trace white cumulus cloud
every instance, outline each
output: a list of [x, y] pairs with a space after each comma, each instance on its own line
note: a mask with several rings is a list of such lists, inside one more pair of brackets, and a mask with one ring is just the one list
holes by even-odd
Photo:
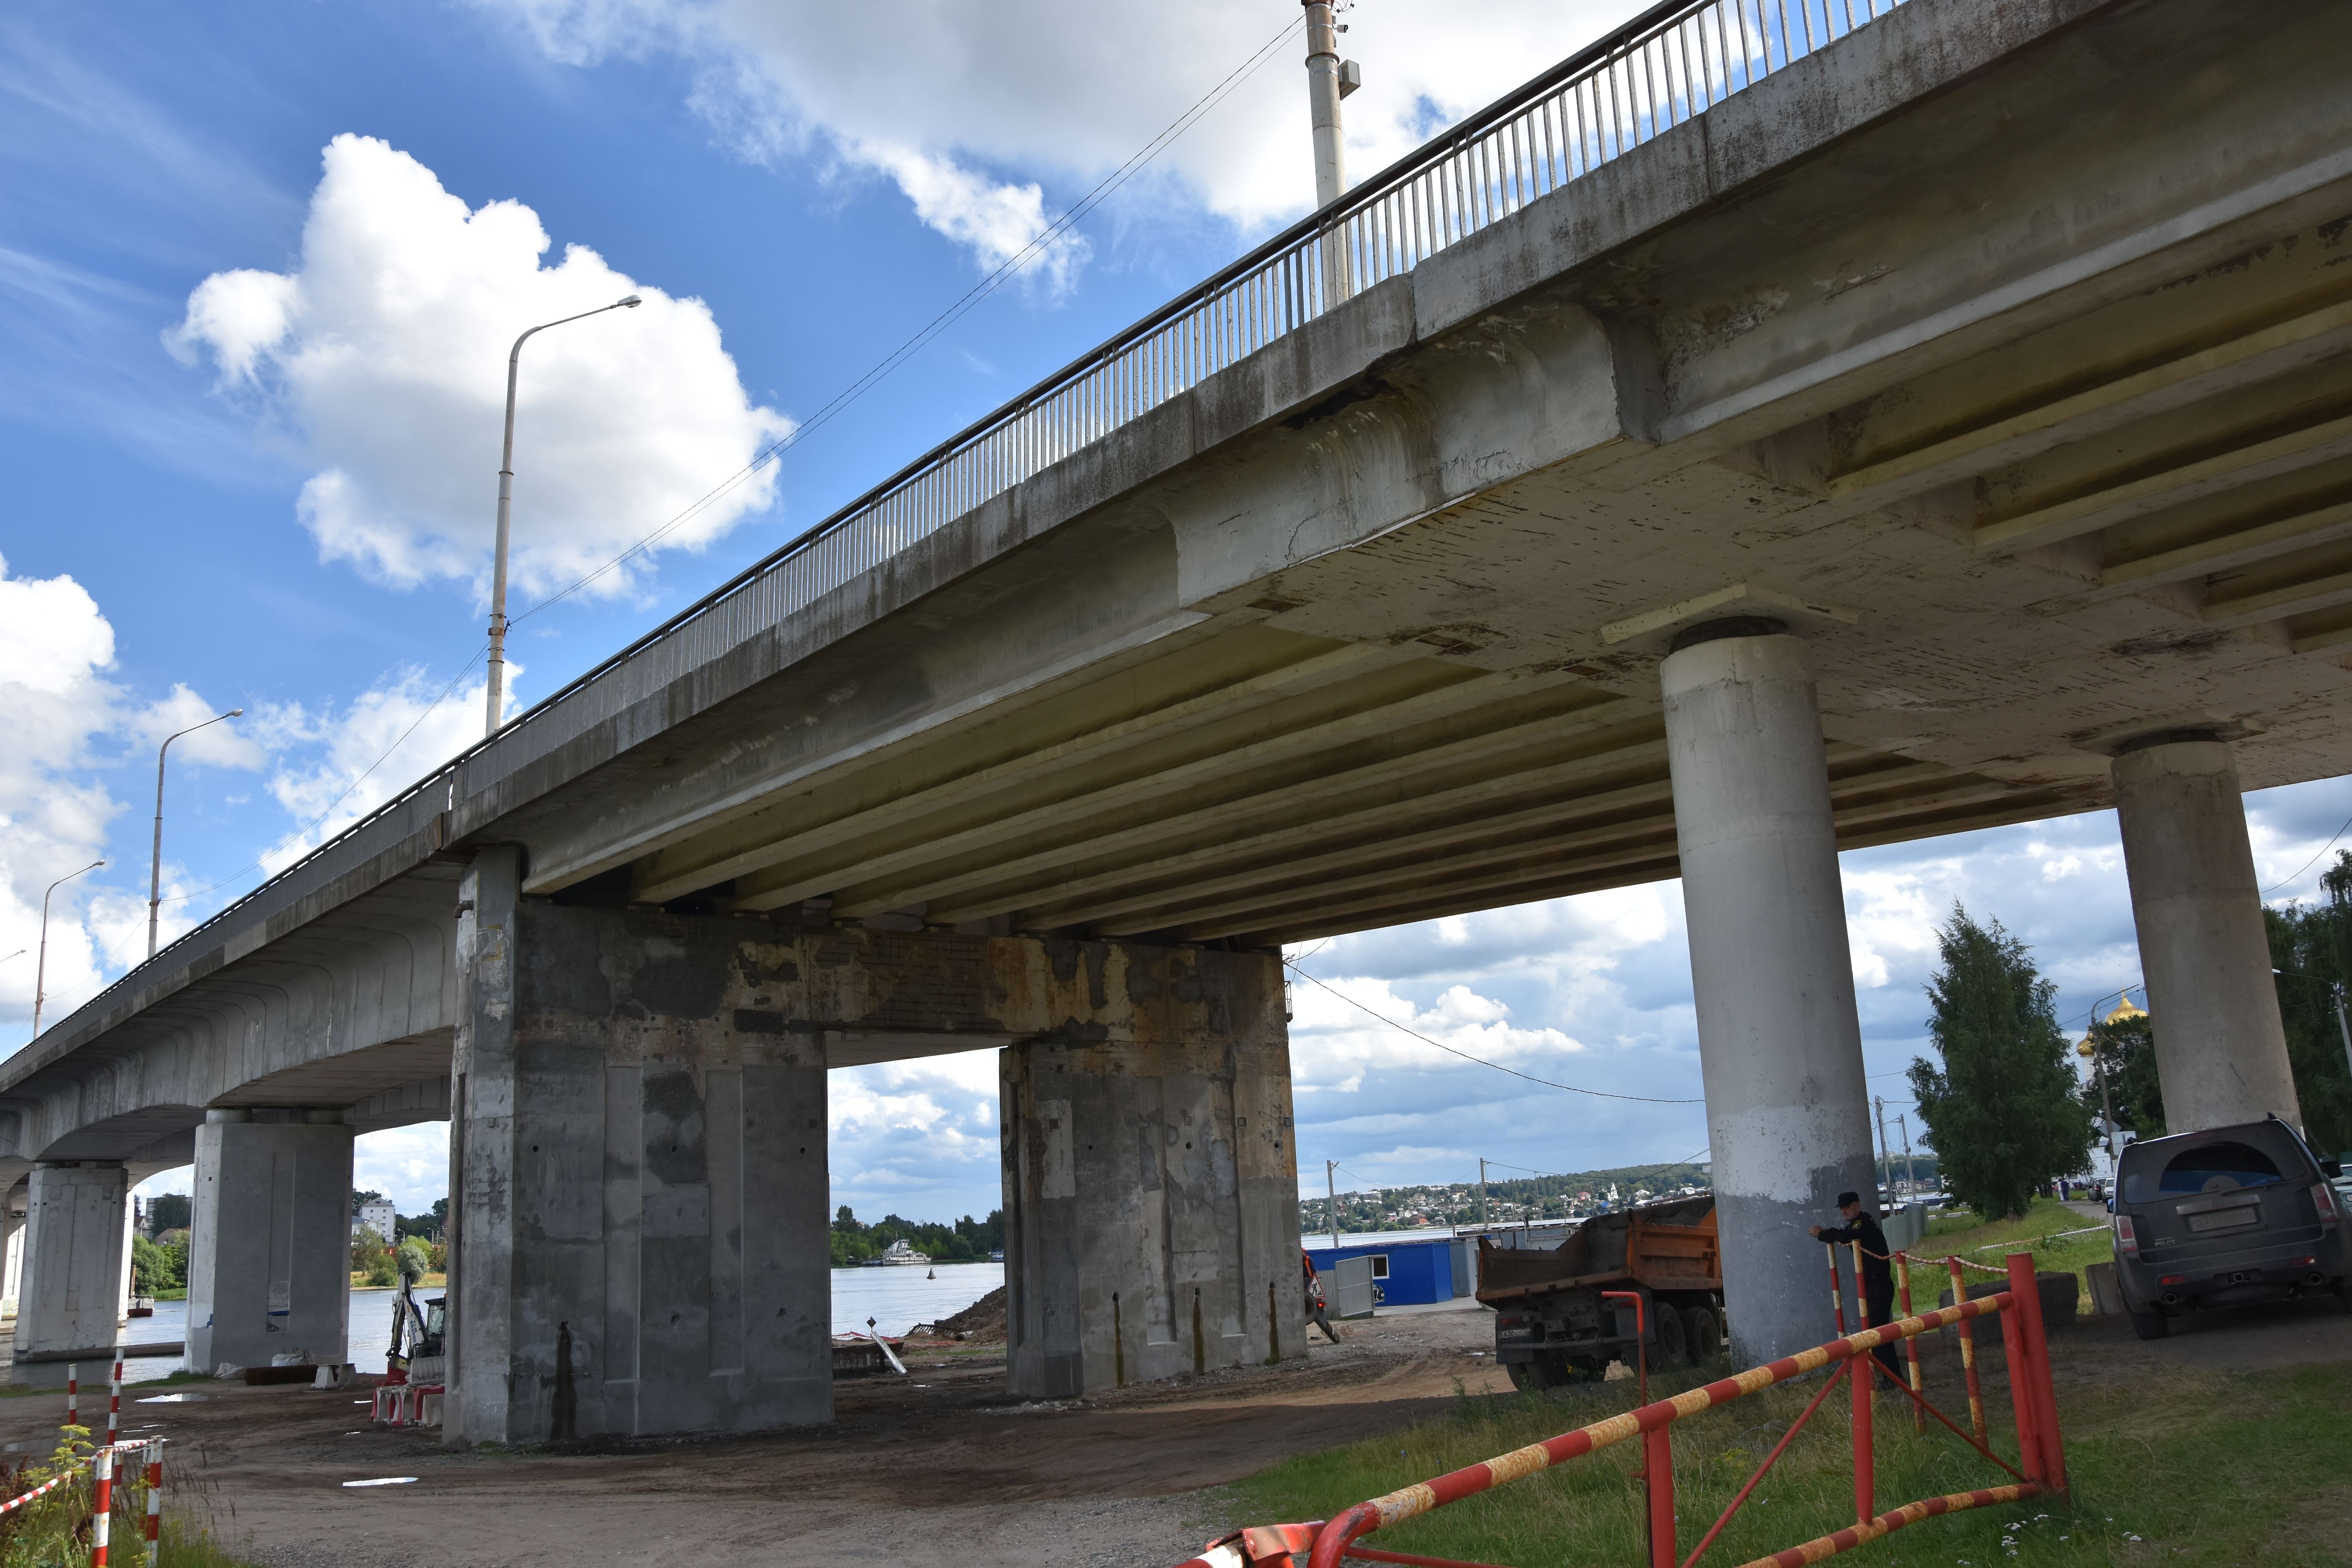
[[[1141, 187], [1154, 205], [1170, 200], [1252, 227], [1306, 211], [1313, 195], [1300, 11], [1287, 1], [1206, 0], [1151, 9], [1106, 7], [1076, 0], [999, 0], [988, 5], [912, 0], [881, 17], [864, 8], [803, 0], [476, 0], [508, 19], [546, 57], [575, 67], [658, 53], [687, 60], [696, 76], [689, 100], [725, 141], [757, 158], [807, 154], [888, 174], [934, 228], [995, 258], [1018, 217], [1035, 222], [1024, 188], [1045, 176], [1083, 190], [1121, 164], [1290, 24], [1292, 29], [1216, 109], [1167, 150]], [[1456, 0], [1370, 0], [1346, 5], [1343, 53], [1362, 64], [1366, 86], [1346, 100], [1348, 159], [1356, 177], [1370, 174], [1641, 8], [1633, 0], [1562, 0], [1544, 5], [1464, 5]]]
[[[243, 268], [214, 274], [198, 285], [166, 344], [185, 360], [210, 359], [225, 395], [244, 398], [312, 471], [298, 507], [324, 559], [349, 561], [377, 579], [404, 586], [452, 578], [485, 593], [492, 537], [508, 348], [522, 330], [639, 294], [644, 304], [536, 335], [523, 351], [517, 417], [513, 582], [525, 595], [548, 593], [593, 570], [671, 519], [792, 427], [779, 413], [750, 403], [708, 306], [634, 280], [578, 243], [545, 266], [550, 238], [531, 208], [506, 199], [472, 208], [411, 156], [373, 138], [342, 134], [326, 147], [297, 263], [285, 274]], [[762, 470], [665, 535], [660, 548], [699, 548], [772, 501], [772, 475]], [[631, 581], [627, 568], [605, 574], [590, 591], [619, 594]]]

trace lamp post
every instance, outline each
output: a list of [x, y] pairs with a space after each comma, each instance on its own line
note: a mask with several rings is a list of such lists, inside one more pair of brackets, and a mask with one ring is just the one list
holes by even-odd
[[105, 860], [100, 859], [52, 882], [44, 894], [40, 934], [37, 962], [37, 984], [32, 1031], [34, 1039], [38, 1037], [45, 994], [46, 940], [50, 897], [56, 888], [64, 882], [106, 864]]
[[497, 510], [486, 701], [486, 739], [495, 735], [502, 721], [504, 643], [507, 626], [505, 608], [509, 553], [512, 471], [511, 468], [520, 353], [525, 342], [538, 331], [618, 309], [637, 307], [643, 300], [633, 293], [611, 304], [529, 329], [518, 337], [510, 350], [505, 406], [503, 441]]
[[152, 959], [157, 952], [160, 901], [160, 860], [162, 838], [165, 759], [168, 747], [173, 741], [217, 722], [242, 716], [242, 709], [235, 709], [215, 716], [200, 724], [167, 736], [158, 749], [158, 776], [153, 829], [147, 957]]

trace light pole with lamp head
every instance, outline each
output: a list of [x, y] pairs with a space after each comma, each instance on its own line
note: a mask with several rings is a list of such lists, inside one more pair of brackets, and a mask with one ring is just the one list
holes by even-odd
[[200, 724], [167, 736], [159, 747], [156, 803], [154, 815], [147, 957], [152, 959], [157, 952], [160, 901], [160, 862], [163, 824], [165, 754], [172, 741], [217, 722], [241, 716], [243, 710], [237, 708], [215, 716]]
[[507, 626], [505, 608], [510, 531], [511, 468], [520, 353], [525, 342], [540, 331], [617, 309], [635, 308], [643, 303], [640, 297], [633, 293], [611, 304], [528, 329], [517, 338], [510, 351], [505, 405], [504, 432], [497, 510], [486, 700], [486, 738], [494, 736], [502, 723], [504, 646]]
[[37, 966], [37, 984], [32, 1032], [34, 1039], [40, 1034], [40, 1022], [45, 998], [45, 980], [47, 928], [50, 898], [56, 888], [64, 882], [106, 864], [105, 859], [99, 859], [50, 883], [44, 896]]

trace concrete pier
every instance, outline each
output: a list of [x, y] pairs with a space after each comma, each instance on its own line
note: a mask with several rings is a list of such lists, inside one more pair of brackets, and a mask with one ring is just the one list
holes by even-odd
[[347, 1361], [353, 1133], [340, 1109], [256, 1110], [215, 1108], [196, 1131], [190, 1232], [185, 1366], [210, 1373], [223, 1363], [266, 1366], [277, 1353], [299, 1352], [325, 1365]]
[[1738, 1364], [1759, 1363], [1819, 1342], [1834, 1331], [1823, 1292], [1823, 1252], [1805, 1227], [1835, 1222], [1834, 1197], [1848, 1188], [1876, 1201], [1873, 1146], [1826, 763], [1816, 696], [1801, 642], [1770, 621], [1745, 618], [1687, 628], [1661, 666], [1671, 776], [1721, 1241], [1727, 1315]]
[[15, 1342], [17, 1360], [63, 1360], [77, 1354], [110, 1354], [122, 1323], [129, 1281], [128, 1171], [120, 1162], [82, 1161], [37, 1163], [30, 1175], [22, 1294], [19, 1298]]
[[2300, 1128], [2300, 1111], [2284, 1037], [2235, 759], [2229, 743], [2210, 734], [2169, 734], [2150, 738], [2123, 750], [2112, 765], [2115, 792], [2168, 1131], [2179, 1132], [2261, 1120], [2273, 1112]]
[[1289, 1071], [1277, 957], [1087, 942], [1045, 945], [1072, 956], [1090, 984], [1063, 987], [1092, 1015], [1053, 1037], [1017, 1044], [1003, 1052], [1001, 1113], [1003, 1142], [1010, 1390], [1031, 1398], [1066, 1397], [1118, 1384], [1301, 1355], [1305, 1349]]
[[461, 1000], [452, 1147], [457, 1236], [446, 1439], [454, 1445], [700, 1430], [746, 1430], [825, 1420], [831, 1414], [824, 1056], [821, 1038], [773, 994], [794, 965], [761, 924], [517, 900], [514, 851], [493, 848], [478, 857], [463, 881], [459, 933]]

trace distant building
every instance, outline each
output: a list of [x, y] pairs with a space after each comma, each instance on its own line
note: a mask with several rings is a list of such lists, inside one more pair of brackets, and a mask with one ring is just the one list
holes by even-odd
[[396, 1240], [397, 1215], [395, 1205], [389, 1201], [374, 1200], [359, 1205], [352, 1222], [352, 1234], [355, 1241], [362, 1227], [372, 1230], [387, 1244]]

